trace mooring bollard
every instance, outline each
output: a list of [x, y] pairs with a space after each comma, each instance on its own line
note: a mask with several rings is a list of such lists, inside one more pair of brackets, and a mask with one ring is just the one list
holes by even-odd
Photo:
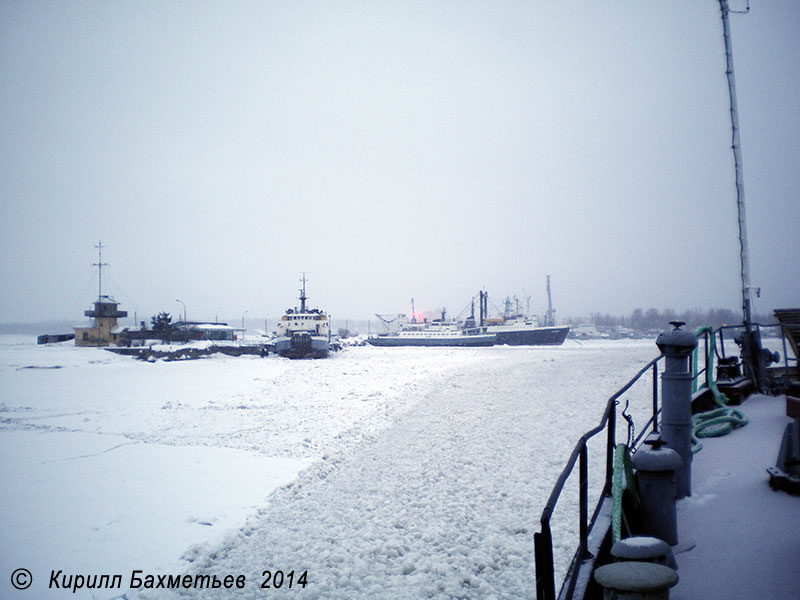
[[678, 566], [671, 548], [666, 541], [650, 536], [633, 536], [619, 540], [611, 547], [611, 553], [616, 562], [627, 561], [651, 562], [667, 566], [677, 571]]
[[682, 465], [681, 457], [672, 449], [663, 446], [664, 440], [657, 439], [640, 448], [633, 457], [632, 463], [637, 472], [639, 493], [641, 503], [642, 527], [646, 535], [658, 538], [673, 546], [678, 543], [675, 474]]
[[672, 320], [673, 330], [662, 332], [655, 342], [667, 359], [662, 377], [661, 403], [662, 407], [662, 424], [661, 437], [669, 448], [677, 452], [683, 462], [675, 476], [677, 499], [691, 495], [691, 470], [692, 456], [691, 439], [692, 425], [691, 402], [692, 393], [691, 386], [692, 379], [688, 360], [697, 344], [696, 337], [692, 332], [680, 329], [685, 323]]
[[598, 567], [594, 573], [595, 580], [604, 588], [604, 598], [611, 600], [669, 600], [669, 589], [677, 584], [679, 579], [677, 572], [667, 566], [645, 562], [631, 561], [613, 563]]

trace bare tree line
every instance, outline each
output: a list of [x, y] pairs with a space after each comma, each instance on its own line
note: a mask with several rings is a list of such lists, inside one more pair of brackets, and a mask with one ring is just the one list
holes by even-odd
[[[660, 330], [664, 329], [670, 321], [683, 321], [688, 327], [693, 329], [702, 326], [707, 326], [715, 328], [725, 325], [737, 325], [742, 323], [742, 315], [729, 309], [692, 309], [679, 312], [673, 309], [662, 309], [650, 308], [646, 310], [637, 307], [630, 315], [613, 315], [606, 313], [591, 313], [588, 322], [597, 327], [625, 327], [641, 331]], [[757, 314], [753, 316], [755, 322], [763, 325], [776, 323], [775, 315]], [[568, 319], [568, 324], [575, 325], [587, 323], [587, 318]]]

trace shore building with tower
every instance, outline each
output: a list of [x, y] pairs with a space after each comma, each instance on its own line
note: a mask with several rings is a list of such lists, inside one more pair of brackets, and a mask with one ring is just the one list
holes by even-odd
[[102, 262], [102, 242], [95, 246], [98, 250], [98, 262], [92, 265], [98, 267], [98, 297], [93, 309], [84, 311], [84, 315], [93, 319], [91, 327], [74, 327], [76, 346], [101, 346], [116, 345], [120, 343], [121, 329], [118, 325], [118, 319], [127, 317], [127, 311], [118, 310], [119, 303], [110, 296], [102, 294], [102, 268], [109, 265]]

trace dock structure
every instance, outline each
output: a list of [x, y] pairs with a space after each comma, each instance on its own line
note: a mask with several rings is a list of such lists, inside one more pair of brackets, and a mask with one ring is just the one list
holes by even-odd
[[800, 352], [797, 350], [800, 345], [800, 308], [795, 308], [791, 309], [776, 309], [774, 313], [782, 327], [785, 337], [789, 343], [796, 357], [800, 357]]

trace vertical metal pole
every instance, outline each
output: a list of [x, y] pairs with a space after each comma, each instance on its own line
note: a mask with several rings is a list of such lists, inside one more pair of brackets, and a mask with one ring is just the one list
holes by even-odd
[[102, 241], [100, 240], [96, 246], [94, 247], [98, 249], [98, 263], [93, 263], [93, 266], [98, 266], [98, 302], [102, 301], [102, 266], [108, 266], [108, 264], [102, 262]]
[[542, 523], [542, 532], [534, 534], [534, 539], [536, 563], [536, 578], [537, 600], [555, 600], [555, 585], [553, 560], [552, 539], [549, 523]]
[[788, 358], [787, 354], [786, 337], [783, 324], [780, 325], [781, 331], [782, 346], [783, 352], [784, 366], [786, 382], [788, 383], [790, 375], [789, 376]]
[[100, 240], [97, 246], [98, 250], [98, 300], [102, 299], [102, 265], [103, 267], [102, 258], [102, 243]]
[[608, 420], [607, 445], [606, 468], [606, 487], [609, 491], [611, 488], [611, 483], [613, 476], [613, 468], [615, 444], [616, 414], [616, 404], [611, 404]]
[[580, 521], [580, 537], [581, 559], [583, 559], [586, 550], [588, 546], [588, 451], [585, 441], [581, 447], [579, 463], [579, 499]]
[[658, 368], [657, 363], [653, 363], [653, 396], [652, 400], [653, 406], [653, 433], [657, 434], [659, 430], [658, 423]]
[[176, 299], [176, 302], [178, 302], [181, 304], [182, 304], [184, 311], [183, 320], [185, 324], [187, 322], [186, 307], [185, 303], [179, 299]]
[[743, 311], [743, 319], [745, 327], [749, 334], [751, 321], [750, 306], [749, 256], [746, 226], [745, 198], [742, 169], [742, 159], [739, 132], [738, 111], [737, 106], [732, 48], [728, 15], [729, 9], [727, 0], [719, 0], [722, 17], [726, 62], [726, 73], [729, 91], [730, 112], [732, 132], [732, 148], [734, 159], [739, 234]]

